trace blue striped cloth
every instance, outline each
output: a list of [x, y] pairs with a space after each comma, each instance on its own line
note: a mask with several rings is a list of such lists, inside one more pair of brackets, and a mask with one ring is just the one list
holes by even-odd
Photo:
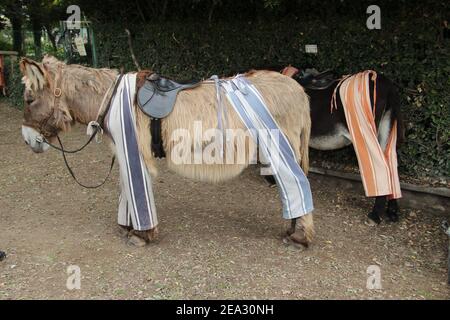
[[[241, 75], [232, 80], [226, 81], [220, 80], [220, 87], [226, 92], [226, 96], [252, 135], [255, 140], [259, 142], [259, 147], [270, 164], [278, 185], [283, 206], [283, 217], [287, 219], [293, 219], [311, 212], [313, 208], [312, 197], [308, 180], [296, 161], [295, 154], [286, 137], [281, 131], [265, 105], [263, 99], [253, 85]], [[158, 222], [151, 182], [151, 178], [138, 147], [136, 133], [135, 110], [133, 106], [136, 81], [136, 74], [128, 74], [123, 77], [115, 95], [112, 100], [110, 109], [105, 120], [107, 132], [115, 144], [117, 161], [119, 163], [121, 191], [118, 214], [118, 224], [125, 226], [129, 226], [136, 230], [148, 230], [157, 226]]]
[[113, 140], [116, 150], [116, 157], [119, 164], [121, 189], [118, 214], [118, 223], [123, 226], [129, 226], [136, 230], [150, 230], [157, 226], [158, 222], [151, 182], [151, 178], [137, 144], [135, 115], [133, 106], [136, 84], [136, 74], [126, 74], [123, 77], [111, 102], [111, 106], [105, 121], [109, 135]]
[[[295, 153], [286, 137], [282, 132], [266, 106], [263, 99], [257, 89], [242, 75], [238, 75], [233, 80], [221, 80], [220, 85], [223, 89], [229, 101], [243, 122], [249, 130], [255, 142], [259, 142], [259, 147], [267, 161], [270, 163], [272, 171], [276, 180], [283, 206], [283, 218], [288, 219], [297, 218], [313, 211], [314, 210], [311, 191], [309, 183], [304, 173], [296, 160]], [[254, 135], [257, 131], [258, 136]]]

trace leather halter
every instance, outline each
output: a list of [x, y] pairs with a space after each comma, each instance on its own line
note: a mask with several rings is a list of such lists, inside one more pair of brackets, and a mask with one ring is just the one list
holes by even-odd
[[[106, 115], [109, 110], [112, 100], [116, 93], [118, 85], [119, 85], [123, 76], [122, 71], [114, 84], [114, 88], [110, 99], [105, 109], [98, 117], [98, 123], [94, 127], [94, 131], [86, 143], [81, 147], [75, 150], [66, 150], [63, 145], [61, 140], [56, 130], [56, 135], [59, 145], [59, 147], [52, 144], [46, 139], [44, 134], [42, 134], [42, 127], [40, 128], [41, 134], [43, 138], [41, 142], [45, 143], [51, 147], [61, 152], [65, 164], [70, 174], [77, 184], [85, 188], [90, 189], [94, 189], [100, 187], [105, 184], [109, 177], [112, 171], [115, 161], [115, 156], [112, 157], [110, 166], [107, 175], [102, 182], [96, 185], [86, 185], [80, 182], [76, 177], [74, 173], [67, 160], [66, 155], [68, 153], [72, 154], [81, 151], [90, 144], [99, 131], [102, 131], [103, 122]], [[55, 87], [53, 92], [54, 96], [54, 111], [59, 107], [60, 98], [62, 94], [61, 84], [62, 80], [62, 66], [63, 65], [59, 64], [57, 73], [55, 77]], [[44, 125], [47, 123], [53, 114], [51, 114], [50, 117], [45, 120]]]
[[[62, 92], [61, 86], [62, 80], [62, 64], [58, 64], [58, 67], [57, 72], [55, 76], [55, 87], [53, 91], [54, 97], [54, 109], [59, 108], [60, 96], [61, 98]], [[59, 86], [58, 84], [59, 82]]]
[[[46, 136], [49, 137], [53, 135], [57, 136], [58, 135], [57, 130], [56, 128], [51, 131], [44, 132], [44, 129], [54, 114], [54, 111], [58, 109], [59, 108], [60, 98], [62, 95], [61, 83], [62, 81], [62, 65], [58, 63], [58, 68], [57, 72], [55, 76], [55, 87], [53, 90], [54, 99], [53, 100], [53, 109], [52, 107], [53, 112], [51, 112], [49, 116], [41, 122], [38, 129], [39, 129], [39, 133], [44, 137], [44, 141], [37, 141], [40, 142], [46, 142], [48, 145], [49, 143], [45, 138]], [[45, 134], [48, 133], [50, 134]]]

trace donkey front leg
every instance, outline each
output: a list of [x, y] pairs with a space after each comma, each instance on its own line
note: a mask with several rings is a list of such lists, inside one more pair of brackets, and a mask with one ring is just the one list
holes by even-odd
[[[120, 179], [121, 185], [121, 194], [119, 202], [118, 216], [119, 234], [127, 239], [127, 244], [138, 247], [142, 247], [151, 242], [154, 242], [158, 236], [158, 232], [155, 208], [153, 202], [153, 197], [150, 198], [148, 202], [146, 200], [145, 203], [150, 203], [150, 205], [146, 207], [141, 206], [141, 210], [134, 210], [133, 202], [135, 203], [141, 199], [133, 199], [133, 194], [126, 187], [128, 186], [123, 183], [123, 179]], [[138, 195], [143, 198], [146, 194], [142, 193]], [[153, 196], [150, 192], [147, 196]], [[148, 190], [151, 190], [148, 185]]]
[[135, 246], [140, 247], [144, 246], [149, 243], [154, 242], [157, 240], [158, 236], [158, 229], [159, 228], [155, 227], [153, 229], [140, 231], [132, 229], [129, 233], [129, 238], [127, 244]]

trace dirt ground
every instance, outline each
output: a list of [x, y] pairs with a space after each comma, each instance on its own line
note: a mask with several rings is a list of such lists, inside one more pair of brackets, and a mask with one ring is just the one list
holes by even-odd
[[[86, 191], [72, 181], [59, 154], [52, 150], [42, 154], [33, 154], [23, 141], [20, 132], [22, 112], [0, 103], [0, 250], [6, 251], [8, 257], [0, 263], [0, 299], [181, 299], [185, 298], [200, 299], [255, 299], [342, 299], [450, 299], [450, 292], [446, 280], [447, 239], [440, 227], [442, 218], [429, 212], [404, 210], [399, 224], [383, 223], [379, 226], [369, 226], [364, 219], [372, 203], [361, 194], [345, 194], [311, 178], [316, 210], [314, 214], [317, 235], [313, 246], [307, 250], [300, 250], [283, 244], [281, 237], [287, 225], [281, 216], [281, 206], [276, 189], [269, 187], [257, 174], [257, 168], [248, 169], [241, 177], [226, 184], [210, 185], [181, 178], [167, 171], [162, 161], [159, 175], [154, 181], [156, 200], [160, 222], [160, 242], [144, 248], [129, 247], [119, 234], [116, 219], [118, 196], [118, 171], [116, 166], [113, 176], [103, 188]], [[90, 146], [85, 152], [69, 157], [82, 181], [93, 183], [102, 180], [109, 166], [108, 146], [101, 144]], [[66, 286], [69, 265], [78, 265], [81, 271], [81, 290], [68, 290]], [[367, 267], [380, 266], [382, 290], [367, 290]], [[79, 127], [63, 138], [69, 148], [85, 141], [84, 129]]]

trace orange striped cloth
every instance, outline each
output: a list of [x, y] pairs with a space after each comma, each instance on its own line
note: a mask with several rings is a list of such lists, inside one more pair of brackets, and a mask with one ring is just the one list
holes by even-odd
[[[338, 89], [344, 109], [347, 123], [357, 157], [366, 196], [370, 197], [387, 195], [389, 199], [394, 199], [401, 198], [401, 193], [400, 184], [397, 167], [397, 155], [396, 151], [397, 131], [397, 122], [395, 121], [390, 132], [385, 150], [383, 151], [377, 138], [377, 130], [375, 122], [376, 88], [376, 83], [377, 73], [371, 70], [367, 70], [357, 74], [344, 77], [336, 88], [333, 95], [331, 103], [331, 113], [337, 106], [336, 94]], [[374, 83], [374, 87], [373, 98], [374, 104], [373, 108], [370, 98], [370, 92], [369, 85], [371, 79]]]

